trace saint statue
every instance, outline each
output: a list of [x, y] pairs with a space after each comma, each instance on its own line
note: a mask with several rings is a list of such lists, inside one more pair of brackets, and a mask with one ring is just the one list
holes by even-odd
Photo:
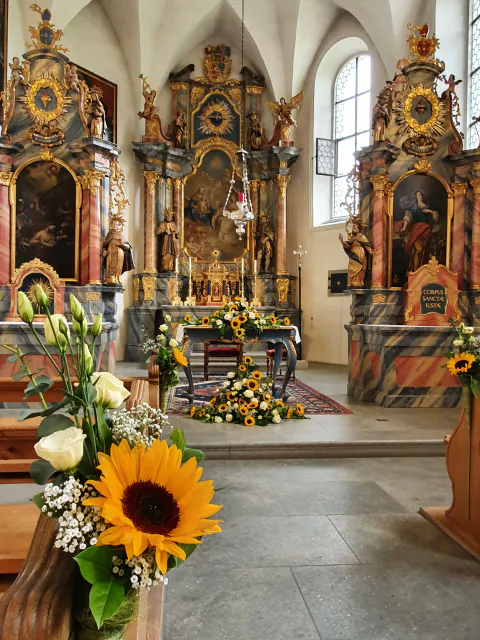
[[158, 109], [154, 103], [156, 98], [157, 92], [151, 88], [147, 81], [147, 77], [140, 73], [139, 77], [142, 81], [142, 94], [144, 98], [144, 106], [143, 111], [138, 112], [138, 116], [145, 119], [146, 123], [145, 128], [145, 134], [149, 137], [155, 138], [160, 142], [167, 141], [167, 138], [163, 135], [161, 121], [158, 115]]
[[260, 213], [256, 236], [256, 252], [259, 271], [269, 272], [275, 253], [275, 234], [271, 219], [263, 212]]
[[247, 115], [249, 122], [248, 140], [252, 149], [257, 150], [261, 149], [263, 144], [263, 129], [258, 115], [255, 111]]
[[177, 110], [176, 116], [173, 122], [173, 127], [175, 146], [177, 148], [185, 148], [187, 139], [187, 125], [184, 119], [183, 111]]
[[174, 271], [175, 265], [175, 258], [180, 255], [179, 238], [177, 227], [173, 219], [173, 214], [168, 208], [164, 212], [164, 220], [158, 225], [157, 232], [158, 252], [157, 252], [159, 263], [157, 266], [159, 272], [169, 272]]
[[298, 109], [304, 95], [303, 90], [288, 102], [282, 97], [279, 103], [272, 101], [266, 102], [272, 111], [275, 128], [278, 133], [274, 133], [274, 137], [279, 140], [290, 141], [290, 130], [292, 126], [297, 126], [297, 123], [292, 116], [292, 111]]
[[89, 92], [90, 96], [90, 103], [89, 107], [90, 119], [89, 124], [90, 134], [95, 137], [103, 139], [103, 135], [105, 126], [105, 110], [101, 100], [101, 90], [97, 87], [92, 87]]
[[373, 255], [373, 250], [370, 242], [366, 236], [362, 233], [362, 224], [357, 218], [352, 221], [352, 231], [348, 234], [348, 238], [345, 242], [341, 233], [338, 237], [343, 247], [345, 252], [349, 258], [348, 271], [348, 286], [354, 288], [364, 287], [365, 278], [367, 267], [368, 254]]
[[433, 227], [438, 221], [440, 216], [438, 212], [432, 209], [425, 203], [423, 193], [418, 190], [413, 193], [413, 199], [410, 200], [407, 195], [401, 199], [400, 203], [406, 210], [402, 220], [396, 226], [396, 231], [400, 233], [403, 237], [403, 243], [407, 261], [407, 268], [409, 272], [413, 272], [417, 270], [428, 261], [429, 257], [427, 249], [433, 234]]
[[373, 116], [372, 125], [374, 142], [378, 143], [385, 140], [385, 132], [390, 121], [389, 100], [389, 96], [383, 92], [381, 92], [378, 97], [378, 101], [373, 110]]
[[121, 285], [120, 275], [135, 268], [132, 248], [130, 244], [123, 240], [123, 219], [110, 218], [110, 229], [103, 244], [103, 251], [105, 271], [104, 284], [111, 285]]

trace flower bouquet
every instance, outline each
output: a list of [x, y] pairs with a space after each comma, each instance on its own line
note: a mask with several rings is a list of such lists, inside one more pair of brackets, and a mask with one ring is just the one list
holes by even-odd
[[[84, 310], [74, 295], [69, 299], [72, 315], [73, 341], [65, 316], [49, 315], [48, 298], [37, 284], [36, 297], [39, 309], [45, 313], [45, 341], [58, 352], [59, 359], [54, 358], [35, 329], [33, 307], [25, 295], [19, 292], [19, 310], [21, 318], [29, 325], [42, 350], [51, 361], [62, 381], [63, 400], [52, 406], [47, 405], [44, 394], [54, 383], [50, 378], [31, 371], [23, 353], [15, 346], [11, 358], [21, 362], [20, 376], [30, 379], [25, 394], [29, 399], [38, 395], [42, 407], [26, 412], [23, 417], [41, 416], [35, 449], [40, 458], [31, 464], [31, 475], [35, 482], [47, 486], [32, 499], [46, 517], [59, 519], [54, 546], [71, 555], [78, 567], [74, 603], [78, 639], [121, 638], [129, 622], [136, 617], [139, 589], [148, 589], [165, 581], [165, 574], [186, 559], [201, 542], [202, 536], [220, 532], [219, 521], [210, 519], [222, 507], [211, 504], [214, 493], [212, 481], [200, 482], [201, 470], [196, 464], [204, 457], [200, 451], [187, 448], [182, 431], [176, 430], [171, 434], [172, 446], [162, 439], [163, 429], [169, 426], [167, 418], [159, 411], [145, 404], [135, 408], [111, 413], [111, 409], [118, 409], [129, 394], [121, 381], [110, 373], [94, 373], [95, 340], [102, 331], [101, 316], [97, 317], [89, 332]], [[91, 349], [84, 343], [90, 332], [92, 339]]]
[[155, 356], [160, 370], [159, 392], [160, 394], [160, 407], [164, 414], [167, 410], [168, 394], [169, 388], [174, 387], [178, 384], [179, 380], [178, 375], [178, 365], [183, 366], [187, 366], [187, 361], [181, 349], [178, 348], [178, 342], [174, 339], [171, 326], [171, 316], [165, 315], [165, 323], [161, 324], [159, 328], [159, 334], [153, 339], [146, 339], [142, 346], [144, 352]]
[[243, 302], [239, 299], [232, 302], [224, 303], [221, 309], [217, 310], [210, 315], [198, 318], [188, 315], [181, 321], [183, 325], [192, 326], [200, 326], [216, 328], [220, 330], [221, 335], [229, 339], [233, 339], [238, 342], [244, 342], [247, 338], [247, 330], [252, 330], [259, 335], [265, 328], [274, 329], [278, 329], [282, 327], [290, 325], [290, 321], [287, 317], [282, 320], [277, 319], [274, 315], [267, 316], [258, 313], [254, 307], [250, 307], [247, 302]]
[[246, 356], [240, 366], [234, 371], [229, 372], [223, 386], [207, 405], [200, 407], [193, 407], [188, 411], [190, 416], [203, 422], [216, 423], [226, 422], [240, 424], [250, 427], [257, 425], [264, 426], [271, 423], [278, 424], [284, 419], [299, 419], [304, 418], [304, 408], [301, 404], [297, 404], [293, 407], [280, 400], [272, 399], [272, 380], [261, 373], [250, 356]]

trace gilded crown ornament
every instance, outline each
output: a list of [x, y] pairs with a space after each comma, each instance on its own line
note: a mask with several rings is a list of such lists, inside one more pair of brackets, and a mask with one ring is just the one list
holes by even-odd
[[47, 49], [58, 52], [67, 53], [69, 50], [57, 43], [63, 35], [63, 31], [55, 29], [55, 25], [51, 23], [52, 14], [49, 9], [43, 9], [37, 4], [32, 4], [30, 7], [33, 11], [39, 13], [42, 18], [37, 27], [30, 26], [29, 29], [32, 39], [32, 43], [25, 43], [25, 46], [30, 49]]
[[427, 24], [417, 26], [409, 23], [406, 27], [412, 32], [406, 41], [409, 48], [414, 57], [400, 60], [397, 65], [400, 70], [414, 62], [428, 62], [438, 67], [442, 72], [445, 67], [444, 62], [435, 58], [436, 51], [439, 45], [439, 41], [434, 34], [429, 34], [429, 28]]

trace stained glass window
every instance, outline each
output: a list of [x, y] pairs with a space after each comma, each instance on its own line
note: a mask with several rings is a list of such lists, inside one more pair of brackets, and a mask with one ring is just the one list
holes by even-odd
[[480, 123], [476, 123], [472, 122], [473, 118], [480, 116], [480, 0], [471, 0], [470, 7], [470, 26], [469, 49], [469, 75], [468, 120], [469, 121], [467, 138], [469, 148], [477, 148], [480, 144]]
[[370, 139], [370, 130], [371, 112], [370, 103], [371, 81], [371, 62], [369, 54], [365, 54], [351, 59], [342, 68], [337, 76], [335, 84], [334, 127], [334, 137], [336, 144], [336, 173], [334, 181], [334, 192], [332, 212], [332, 218], [346, 217], [346, 211], [342, 204], [345, 200], [347, 189], [347, 176], [354, 166], [355, 162], [354, 153], [363, 147], [368, 146]]

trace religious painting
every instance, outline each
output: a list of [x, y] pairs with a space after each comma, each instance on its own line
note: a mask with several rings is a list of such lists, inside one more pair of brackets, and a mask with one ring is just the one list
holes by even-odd
[[101, 100], [105, 109], [105, 115], [107, 135], [108, 140], [114, 143], [117, 143], [117, 84], [116, 84], [77, 65], [77, 69], [80, 75], [85, 81], [89, 88], [95, 86], [101, 89]]
[[240, 114], [227, 96], [222, 93], [211, 93], [206, 97], [192, 113], [192, 118], [193, 146], [202, 141], [214, 137], [219, 137], [234, 143], [239, 146], [241, 139], [241, 119]]
[[[213, 250], [219, 251], [219, 262], [232, 262], [242, 256], [245, 251], [245, 245], [248, 232], [241, 238], [236, 232], [236, 226], [231, 219], [223, 215], [223, 210], [226, 202], [232, 174], [232, 160], [225, 151], [218, 149], [212, 149], [205, 154], [196, 172], [190, 176], [186, 183], [184, 199], [184, 246], [189, 256], [203, 262], [211, 262], [214, 258]], [[228, 210], [233, 211], [238, 209], [237, 200], [237, 192], [232, 189], [227, 206]], [[237, 177], [235, 187], [237, 191], [241, 191], [242, 186], [241, 180]]]
[[52, 267], [62, 280], [78, 281], [78, 238], [80, 195], [76, 182], [69, 170], [59, 163], [46, 161], [35, 161], [22, 168], [13, 187], [12, 195], [15, 205], [11, 232], [16, 236], [12, 242], [14, 247], [13, 258], [13, 269], [18, 268], [23, 264], [36, 258]]
[[420, 174], [412, 174], [399, 181], [390, 200], [390, 260], [389, 287], [403, 287], [406, 282], [408, 272], [414, 272], [434, 258], [442, 265], [448, 266], [451, 206], [449, 194], [442, 182], [432, 175]]
[[8, 0], [0, 0], [0, 91], [4, 90], [6, 83], [7, 51], [8, 33]]

